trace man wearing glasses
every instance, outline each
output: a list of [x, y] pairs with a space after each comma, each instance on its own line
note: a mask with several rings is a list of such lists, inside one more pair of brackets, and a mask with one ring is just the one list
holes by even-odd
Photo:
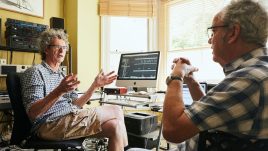
[[[264, 8], [259, 4], [251, 0], [239, 0], [232, 2], [222, 10], [215, 15], [212, 24], [208, 29], [209, 38], [208, 42], [213, 50], [213, 60], [221, 65], [226, 76], [222, 81], [205, 95], [202, 92], [197, 81], [194, 78], [192, 73], [198, 70], [190, 65], [190, 61], [184, 58], [178, 58], [174, 59], [172, 75], [167, 78], [167, 90], [164, 103], [163, 116], [163, 134], [164, 138], [171, 142], [178, 143], [190, 139], [186, 142], [188, 150], [197, 150], [198, 138], [198, 134], [207, 130], [215, 132], [214, 135], [223, 134], [218, 136], [229, 136], [224, 140], [230, 140], [234, 138], [233, 146], [227, 141], [225, 143], [214, 146], [217, 150], [244, 150], [259, 151], [268, 150], [267, 143], [258, 143], [268, 139], [268, 60], [266, 44], [268, 35], [268, 15]], [[190, 90], [194, 102], [189, 108], [185, 108], [182, 97], [182, 85], [184, 81], [187, 84]], [[206, 148], [202, 150], [209, 150], [207, 143]]]
[[89, 100], [95, 90], [113, 82], [117, 76], [112, 72], [105, 74], [101, 71], [97, 76], [85, 94], [78, 98], [77, 94], [74, 90], [78, 87], [79, 83], [77, 75], [73, 74], [65, 75], [61, 72], [59, 67], [64, 60], [69, 43], [66, 35], [63, 30], [57, 30], [51, 29], [42, 33], [40, 40], [40, 44], [42, 63], [26, 70], [21, 78], [23, 100], [26, 111], [33, 125], [32, 131], [38, 135], [41, 138], [48, 140], [65, 140], [88, 136], [101, 137], [109, 137], [108, 146], [109, 150], [114, 151], [124, 150], [124, 147], [128, 145], [123, 113], [120, 107], [114, 106], [104, 106], [87, 109], [83, 109], [83, 107]]

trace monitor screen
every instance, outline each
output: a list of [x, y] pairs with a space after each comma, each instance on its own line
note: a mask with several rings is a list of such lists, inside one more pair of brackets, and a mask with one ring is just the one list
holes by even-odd
[[121, 54], [121, 56], [118, 71], [118, 75], [116, 83], [116, 86], [123, 87], [143, 87], [152, 88], [156, 87], [157, 78], [158, 72], [158, 67], [159, 63], [160, 53], [159, 51], [154, 51], [152, 52], [131, 53], [123, 54]]
[[[188, 86], [185, 84], [183, 84], [183, 99], [185, 106], [188, 106], [192, 104], [193, 102], [193, 100], [190, 93]], [[205, 94], [207, 91], [207, 84], [205, 83], [200, 83], [201, 89]]]

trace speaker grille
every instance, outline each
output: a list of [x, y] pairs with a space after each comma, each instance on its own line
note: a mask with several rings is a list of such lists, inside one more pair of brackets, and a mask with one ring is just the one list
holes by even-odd
[[51, 17], [50, 20], [50, 28], [60, 29], [64, 29], [64, 19], [63, 18]]

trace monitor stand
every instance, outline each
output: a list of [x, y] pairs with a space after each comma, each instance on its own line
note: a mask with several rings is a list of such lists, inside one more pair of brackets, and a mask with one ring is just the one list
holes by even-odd
[[136, 92], [143, 91], [147, 92], [147, 87], [133, 87], [133, 90]]

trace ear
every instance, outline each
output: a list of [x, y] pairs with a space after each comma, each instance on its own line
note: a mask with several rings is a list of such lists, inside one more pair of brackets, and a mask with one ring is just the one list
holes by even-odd
[[47, 54], [49, 50], [48, 49], [47, 47], [44, 52], [46, 53], [44, 54]]
[[231, 30], [230, 28], [230, 33], [228, 43], [232, 43], [238, 40], [238, 39], [240, 35], [241, 28], [239, 24], [234, 24], [232, 28]]

